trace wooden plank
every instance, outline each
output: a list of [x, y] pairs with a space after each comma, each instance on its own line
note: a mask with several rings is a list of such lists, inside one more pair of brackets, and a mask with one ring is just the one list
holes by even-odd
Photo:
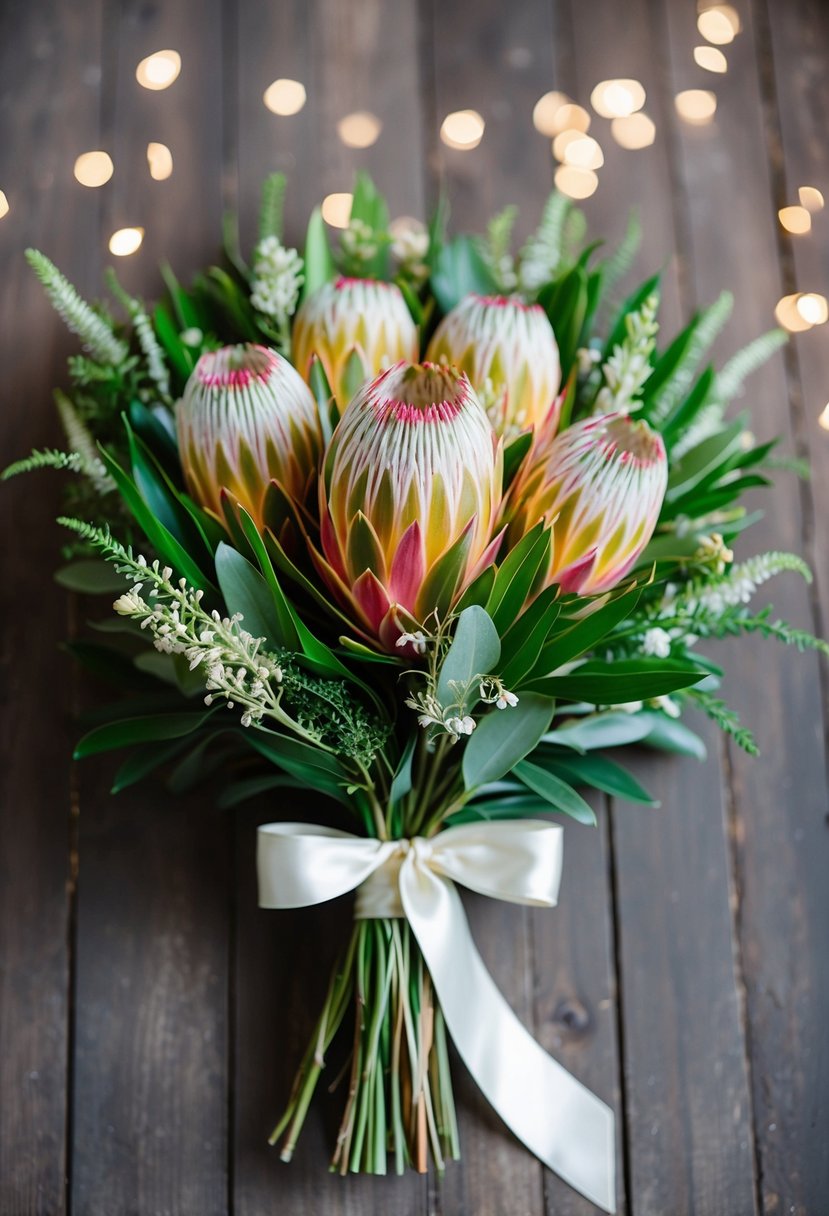
[[[277, 9], [246, 0], [237, 8], [239, 209], [246, 249], [256, 240], [256, 212], [261, 181], [268, 172], [279, 169], [287, 174], [286, 230], [288, 239], [301, 244], [309, 212], [328, 192], [349, 190], [355, 168], [367, 168], [388, 198], [392, 213], [422, 213], [423, 186], [418, 67], [412, 48], [418, 43], [414, 2], [396, 5], [392, 27], [388, 7], [375, 0], [345, 7], [332, 0], [284, 4]], [[330, 907], [286, 913], [263, 912], [256, 907], [255, 824], [277, 817], [325, 820], [326, 807], [306, 796], [299, 810], [282, 798], [239, 816], [236, 843], [238, 904], [235, 919], [234, 1210], [238, 1216], [276, 1214], [417, 1212], [427, 1210], [427, 1180], [412, 1173], [403, 1177], [342, 1179], [327, 1172], [344, 1099], [341, 1085], [332, 1096], [321, 1084], [291, 1165], [281, 1164], [277, 1150], [268, 1146], [267, 1137], [289, 1093], [294, 1074], [321, 1007], [331, 965], [348, 932], [351, 906], [341, 901]], [[337, 136], [337, 119], [357, 110], [372, 110], [384, 125], [377, 144], [363, 151], [346, 149]], [[262, 105], [263, 90], [278, 77], [298, 78], [307, 88], [307, 104], [296, 116], [279, 117]], [[325, 1082], [333, 1082], [339, 1067], [333, 1061]]]
[[[754, 1203], [750, 1110], [739, 1002], [739, 982], [732, 955], [725, 783], [715, 731], [705, 730], [710, 750], [706, 767], [695, 770], [694, 762], [642, 757], [634, 763], [638, 777], [663, 803], [660, 811], [626, 805], [613, 807], [613, 840], [629, 1164], [629, 1201], [634, 1212], [752, 1212]], [[683, 260], [671, 259], [662, 308], [662, 324], [669, 337], [688, 308], [688, 250], [681, 194], [691, 183], [679, 180], [672, 128], [672, 99], [665, 66], [667, 43], [658, 8], [639, 2], [622, 10], [609, 3], [590, 7], [571, 5], [579, 102], [587, 106], [591, 88], [602, 79], [628, 75], [642, 80], [648, 93], [646, 109], [657, 124], [657, 139], [651, 149], [633, 152], [616, 147], [605, 120], [595, 119], [591, 128], [606, 153], [598, 191], [586, 207], [597, 232], [612, 231], [633, 202], [639, 207], [645, 239], [639, 267], [646, 272], [677, 248]]]
[[[49, 571], [59, 559], [60, 537], [53, 521], [60, 505], [61, 479], [48, 472], [2, 486], [2, 547], [4, 575], [0, 589], [4, 627], [2, 654], [2, 791], [0, 803], [0, 1210], [12, 1216], [56, 1216], [65, 1210], [70, 925], [73, 881], [69, 844], [74, 834], [70, 777], [70, 668], [56, 650], [68, 630], [65, 594], [50, 586]], [[0, 221], [0, 354], [3, 364], [0, 465], [28, 454], [31, 448], [60, 444], [50, 391], [73, 344], [23, 259], [23, 249], [34, 243], [54, 258], [84, 291], [92, 288], [97, 267], [90, 254], [97, 221], [96, 201], [72, 179], [74, 150], [98, 145], [99, 90], [90, 72], [100, 52], [101, 5], [90, 0], [83, 12], [60, 4], [6, 3], [0, 12], [0, 129], [0, 186], [8, 197], [11, 212]]]
[[[500, 4], [478, 5], [473, 22], [461, 4], [435, 6], [433, 21], [435, 112], [431, 159], [448, 194], [456, 229], [481, 231], [493, 213], [513, 202], [520, 208], [515, 232], [519, 243], [533, 229], [552, 184], [549, 142], [533, 130], [531, 113], [538, 98], [552, 88], [575, 88], [567, 81], [568, 60], [562, 34], [562, 6], [523, 5], [508, 11]], [[572, 824], [566, 825], [565, 872], [560, 905], [553, 911], [512, 912], [487, 900], [470, 901], [470, 920], [484, 959], [517, 1013], [558, 1060], [619, 1111], [619, 1072], [606, 823], [594, 834]], [[465, 1077], [460, 1085], [464, 1166], [462, 1174], [449, 1173], [440, 1194], [444, 1213], [521, 1211], [580, 1216], [596, 1209], [533, 1158], [509, 1135]], [[467, 153], [449, 149], [436, 138], [445, 114], [466, 107], [478, 110], [487, 124], [481, 146]], [[619, 1211], [625, 1210], [624, 1172], [621, 1158], [622, 1128], [619, 1122]], [[592, 913], [586, 917], [576, 893], [589, 889]]]
[[[73, 1136], [72, 1208], [89, 1216], [117, 1211], [224, 1213], [227, 1209], [227, 1088], [228, 846], [226, 820], [211, 806], [209, 791], [181, 801], [148, 784], [115, 799], [109, 795], [111, 767], [94, 761], [82, 766], [79, 910]], [[111, 10], [106, 30], [103, 85], [108, 143], [116, 166], [99, 236], [102, 247], [115, 227], [141, 224], [147, 231], [142, 253], [118, 265], [127, 287], [151, 295], [160, 290], [156, 259], [166, 255], [183, 276], [213, 256], [220, 241], [221, 131], [221, 26], [218, 0], [200, 7], [197, 39], [188, 6], [161, 9], [131, 2]], [[181, 51], [183, 64], [180, 79], [167, 91], [147, 93], [135, 81], [135, 67], [143, 56], [168, 46]], [[145, 162], [148, 139], [166, 143], [173, 151], [174, 173], [167, 183], [152, 182]]]
[[[768, 649], [759, 662], [741, 670], [735, 700], [756, 728], [764, 758], [757, 764], [734, 756], [737, 858], [741, 889], [740, 923], [745, 971], [762, 1204], [764, 1211], [811, 1212], [825, 1207], [829, 1170], [824, 1134], [829, 1077], [824, 1011], [829, 1000], [825, 961], [829, 947], [829, 842], [825, 828], [829, 797], [826, 776], [826, 667], [812, 657]], [[737, 249], [756, 266], [752, 289], [768, 318], [779, 295], [797, 290], [827, 292], [829, 263], [824, 235], [825, 215], [815, 215], [813, 236], [788, 239], [777, 226], [776, 208], [797, 201], [797, 186], [814, 183], [829, 194], [829, 165], [820, 108], [826, 105], [825, 57], [829, 27], [825, 6], [802, 2], [784, 6], [757, 4], [735, 46], [735, 55], [753, 42], [760, 62], [760, 82], [753, 73], [744, 80], [736, 112], [733, 86], [721, 101], [722, 111], [746, 145], [745, 156], [763, 171], [739, 175], [740, 195], [772, 204], [751, 207], [751, 227], [741, 230]], [[758, 388], [755, 409], [764, 432], [784, 431], [786, 452], [797, 446], [812, 458], [812, 481], [799, 487], [791, 477], [779, 476], [773, 506], [755, 540], [761, 546], [805, 551], [816, 570], [820, 601], [791, 578], [770, 587], [776, 611], [796, 624], [825, 632], [829, 576], [825, 527], [829, 478], [829, 445], [816, 420], [826, 402], [828, 362], [824, 330], [795, 337], [782, 365], [776, 365]], [[778, 275], [775, 253], [783, 254], [783, 276]], [[767, 129], [761, 130], [761, 90]]]

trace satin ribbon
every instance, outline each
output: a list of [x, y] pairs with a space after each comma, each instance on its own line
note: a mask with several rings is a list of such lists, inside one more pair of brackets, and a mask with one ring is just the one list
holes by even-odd
[[467, 1068], [498, 1114], [524, 1144], [569, 1184], [605, 1211], [615, 1212], [615, 1140], [613, 1111], [547, 1054], [522, 1025], [494, 983], [474, 945], [455, 881], [480, 894], [520, 904], [549, 907], [556, 904], [562, 865], [562, 828], [536, 819], [452, 826], [431, 839], [385, 841], [362, 838], [326, 827], [296, 823], [275, 823], [259, 826], [257, 858], [260, 907], [291, 908], [320, 904], [368, 883], [364, 897], [358, 892], [358, 916], [406, 916], [423, 954], [450, 1033]]

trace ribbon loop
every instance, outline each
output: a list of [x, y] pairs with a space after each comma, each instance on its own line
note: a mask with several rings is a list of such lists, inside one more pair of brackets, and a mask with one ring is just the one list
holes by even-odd
[[274, 908], [299, 907], [324, 902], [358, 887], [357, 916], [368, 917], [404, 914], [416, 938], [433, 981], [449, 1032], [473, 1077], [503, 1120], [531, 1151], [572, 1186], [607, 1212], [615, 1212], [615, 1139], [613, 1111], [549, 1056], [525, 1029], [495, 985], [474, 945], [455, 881], [487, 896], [517, 903], [550, 907], [557, 901], [562, 864], [562, 829], [537, 819], [463, 825], [446, 829], [433, 838], [382, 842], [319, 826], [294, 823], [260, 825], [257, 856], [260, 906]]

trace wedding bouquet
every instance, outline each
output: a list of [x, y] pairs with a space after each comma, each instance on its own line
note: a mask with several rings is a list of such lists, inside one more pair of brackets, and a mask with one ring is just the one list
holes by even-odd
[[774, 441], [756, 442], [745, 415], [725, 415], [747, 376], [784, 340], [779, 330], [760, 338], [719, 370], [701, 364], [732, 303], [725, 294], [661, 350], [658, 345], [659, 275], [614, 306], [613, 294], [637, 247], [635, 219], [619, 249], [604, 258], [572, 203], [553, 193], [536, 232], [515, 257], [511, 251], [512, 207], [493, 219], [485, 235], [447, 237], [444, 207], [429, 225], [394, 220], [369, 178], [357, 176], [350, 221], [333, 250], [318, 209], [312, 214], [302, 256], [282, 236], [283, 179], [275, 174], [265, 185], [259, 238], [248, 266], [228, 224], [226, 268], [211, 267], [185, 290], [165, 268], [166, 296], [152, 312], [108, 278], [125, 323], [85, 303], [42, 253], [27, 255], [56, 308], [84, 346], [69, 362], [70, 390], [55, 393], [67, 448], [35, 452], [4, 475], [50, 465], [74, 472], [61, 522], [73, 535], [58, 581], [80, 593], [116, 593], [115, 616], [95, 623], [97, 642], [73, 641], [73, 653], [121, 686], [119, 700], [98, 710], [75, 755], [131, 748], [113, 782], [117, 791], [164, 767], [174, 790], [209, 778], [225, 807], [259, 795], [301, 821], [309, 794], [332, 809], [326, 825], [279, 821], [259, 828], [260, 904], [277, 908], [306, 906], [357, 890], [355, 917], [285, 1110], [272, 1135], [289, 1161], [338, 1030], [351, 1047], [342, 1076], [344, 1111], [331, 1165], [341, 1172], [438, 1168], [459, 1154], [447, 1038], [504, 1120], [539, 1157], [600, 1206], [614, 1209], [612, 1112], [539, 1048], [495, 988], [471, 939], [454, 882], [496, 898], [547, 907], [555, 904], [562, 861], [559, 814], [594, 823], [584, 786], [646, 803], [650, 795], [606, 750], [636, 743], [704, 758], [703, 743], [681, 719], [684, 709], [702, 709], [749, 751], [753, 739], [717, 694], [721, 671], [699, 645], [710, 638], [753, 632], [804, 648], [826, 646], [749, 603], [758, 587], [780, 571], [810, 572], [798, 556], [771, 552], [736, 562], [731, 547], [756, 517], [741, 504], [747, 490], [768, 484]]

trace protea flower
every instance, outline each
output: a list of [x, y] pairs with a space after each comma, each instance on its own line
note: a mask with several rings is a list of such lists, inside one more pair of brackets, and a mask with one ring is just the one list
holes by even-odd
[[202, 355], [177, 406], [177, 425], [180, 457], [188, 490], [199, 504], [222, 519], [222, 489], [249, 512], [259, 527], [263, 527], [264, 496], [273, 480], [289, 498], [302, 503], [312, 486], [324, 445], [315, 397], [289, 362], [275, 351], [251, 344], [227, 347]]
[[553, 525], [550, 566], [544, 583], [558, 583], [563, 591], [587, 595], [606, 591], [618, 584], [635, 564], [653, 534], [667, 486], [667, 463], [663, 440], [645, 422], [617, 413], [589, 418], [566, 429], [530, 463], [513, 488], [509, 540], [514, 543], [540, 520]]
[[424, 623], [433, 612], [444, 615], [473, 578], [491, 562], [501, 537], [492, 539], [501, 496], [502, 448], [467, 378], [455, 369], [400, 362], [363, 387], [348, 405], [331, 439], [320, 484], [322, 573], [361, 631], [392, 651], [403, 634]]
[[326, 284], [303, 302], [296, 316], [292, 340], [293, 363], [309, 383], [312, 356], [319, 358], [341, 413], [360, 385], [400, 360], [417, 360], [419, 352], [418, 331], [399, 288], [393, 283], [371, 280], [341, 277]]
[[495, 430], [507, 437], [543, 422], [551, 411], [560, 386], [560, 365], [558, 348], [551, 325], [543, 309], [537, 304], [528, 305], [516, 298], [471, 295], [464, 298], [441, 322], [428, 347], [427, 359], [453, 364], [465, 372], [485, 405]]

